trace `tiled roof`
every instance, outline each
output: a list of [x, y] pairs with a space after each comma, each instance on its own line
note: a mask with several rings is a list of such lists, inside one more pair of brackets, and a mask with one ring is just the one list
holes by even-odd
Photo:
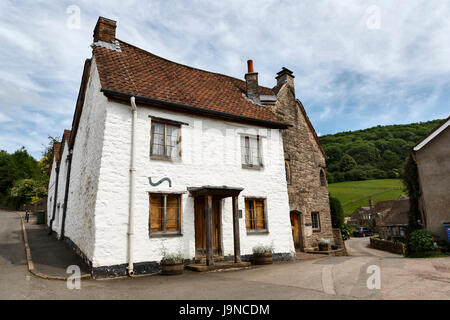
[[[112, 50], [101, 46], [93, 45], [93, 52], [99, 72], [102, 89], [120, 92], [162, 101], [196, 107], [212, 111], [216, 111], [249, 118], [283, 123], [279, 117], [266, 107], [255, 104], [245, 97], [246, 87], [246, 82], [235, 78], [190, 67], [167, 60], [122, 41], [118, 40], [121, 50]], [[272, 89], [260, 86], [258, 91], [262, 95], [274, 95]]]
[[379, 224], [379, 226], [398, 225], [407, 225], [409, 221], [408, 215], [410, 208], [410, 202], [408, 198], [404, 200], [399, 200], [393, 201], [391, 209], [383, 215], [382, 221]]

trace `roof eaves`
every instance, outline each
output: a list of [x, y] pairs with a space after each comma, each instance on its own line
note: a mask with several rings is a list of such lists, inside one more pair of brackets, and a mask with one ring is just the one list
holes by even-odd
[[414, 152], [415, 151], [419, 151], [421, 149], [432, 140], [437, 136], [449, 126], [450, 126], [450, 116], [445, 120], [430, 133], [417, 144], [413, 147]]
[[121, 100], [127, 100], [134, 96], [137, 102], [144, 104], [151, 104], [165, 107], [182, 112], [187, 112], [193, 114], [197, 114], [216, 117], [233, 121], [250, 123], [266, 127], [282, 129], [286, 129], [293, 125], [285, 123], [268, 120], [259, 119], [220, 111], [197, 107], [189, 105], [165, 101], [147, 97], [138, 96], [128, 93], [102, 88], [101, 91], [106, 97]]

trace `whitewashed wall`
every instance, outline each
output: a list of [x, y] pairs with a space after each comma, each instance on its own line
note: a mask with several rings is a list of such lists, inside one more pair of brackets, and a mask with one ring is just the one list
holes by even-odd
[[[135, 229], [135, 247], [134, 254], [135, 262], [160, 261], [162, 245], [169, 251], [181, 251], [187, 259], [195, 257], [194, 221], [194, 202], [187, 192], [187, 187], [196, 187], [206, 185], [241, 187], [245, 189], [239, 198], [239, 208], [245, 212], [244, 196], [267, 197], [269, 234], [261, 235], [246, 235], [245, 218], [240, 219], [241, 254], [252, 254], [252, 247], [259, 244], [274, 245], [276, 253], [294, 253], [290, 222], [287, 190], [284, 167], [282, 139], [280, 130], [276, 129], [269, 130], [257, 127], [176, 113], [138, 105]], [[102, 95], [95, 102], [96, 108], [107, 110], [95, 215], [95, 247], [93, 261], [93, 267], [122, 264], [127, 262], [127, 237], [131, 127], [131, 106], [109, 101]], [[182, 193], [182, 237], [160, 238], [149, 238], [148, 228], [149, 212], [149, 193], [154, 191], [178, 192]], [[181, 121], [190, 124], [181, 128], [182, 142], [182, 160], [173, 162], [149, 160], [151, 122], [149, 115]], [[258, 133], [268, 136], [263, 139], [264, 170], [241, 169], [240, 135], [236, 131], [245, 132], [250, 128], [254, 134], [257, 129], [264, 129]], [[227, 198], [223, 204], [223, 243], [225, 255], [233, 255], [233, 243], [231, 199]], [[149, 176], [155, 181], [168, 176], [172, 181], [172, 189], [166, 182], [157, 187], [152, 187], [148, 180]]]
[[57, 166], [55, 157], [53, 157], [52, 169], [50, 174], [48, 187], [47, 208], [47, 224], [49, 227], [53, 211], [53, 204], [55, 200], [56, 174], [56, 166]]
[[65, 224], [65, 235], [73, 241], [85, 255], [88, 259], [92, 261], [94, 255], [95, 235], [95, 222], [94, 218], [99, 206], [97, 200], [97, 195], [98, 179], [102, 154], [102, 150], [104, 126], [106, 112], [104, 99], [106, 99], [100, 91], [100, 85], [99, 76], [94, 58], [92, 59], [91, 68], [83, 109], [80, 120], [78, 130], [73, 149], [68, 205]]
[[60, 169], [58, 181], [58, 187], [56, 200], [55, 219], [52, 226], [52, 230], [56, 232], [57, 236], [60, 237], [61, 232], [62, 220], [65, 192], [68, 163], [67, 162], [67, 156], [69, 153], [69, 149], [67, 141], [62, 141], [62, 151], [60, 163]]

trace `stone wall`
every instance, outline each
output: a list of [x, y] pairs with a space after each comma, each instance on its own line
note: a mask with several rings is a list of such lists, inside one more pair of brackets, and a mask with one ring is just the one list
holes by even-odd
[[371, 237], [370, 240], [370, 245], [372, 248], [386, 251], [390, 252], [404, 255], [405, 253], [405, 247], [404, 243], [385, 240], [381, 240], [381, 239], [375, 237]]
[[[325, 186], [321, 186], [320, 173], [322, 169], [324, 174], [326, 165], [324, 155], [321, 150], [308, 123], [306, 116], [302, 110], [303, 107], [300, 102], [296, 100], [293, 84], [293, 80], [284, 83], [277, 95], [278, 99], [276, 105], [272, 108], [284, 121], [292, 125], [289, 129], [283, 131], [283, 136], [285, 159], [289, 163], [290, 173], [290, 183], [288, 187], [290, 210], [299, 212], [301, 215], [301, 228], [303, 248], [310, 249], [318, 246], [318, 242], [321, 238], [330, 239], [333, 244], [333, 238], [327, 184], [325, 177]], [[313, 231], [311, 225], [311, 212], [320, 212], [320, 231]]]

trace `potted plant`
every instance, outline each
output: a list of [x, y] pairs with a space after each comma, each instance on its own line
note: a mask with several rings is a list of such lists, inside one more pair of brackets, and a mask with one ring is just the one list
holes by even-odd
[[253, 263], [257, 265], [273, 264], [272, 256], [273, 250], [273, 246], [269, 246], [259, 245], [260, 246], [253, 247]]
[[164, 275], [178, 275], [183, 273], [184, 269], [184, 258], [182, 254], [180, 252], [176, 253], [171, 253], [163, 252], [162, 258], [160, 262], [161, 270], [161, 274]]
[[325, 239], [321, 238], [318, 244], [319, 250], [320, 251], [329, 251], [330, 245], [330, 241], [329, 239]]

